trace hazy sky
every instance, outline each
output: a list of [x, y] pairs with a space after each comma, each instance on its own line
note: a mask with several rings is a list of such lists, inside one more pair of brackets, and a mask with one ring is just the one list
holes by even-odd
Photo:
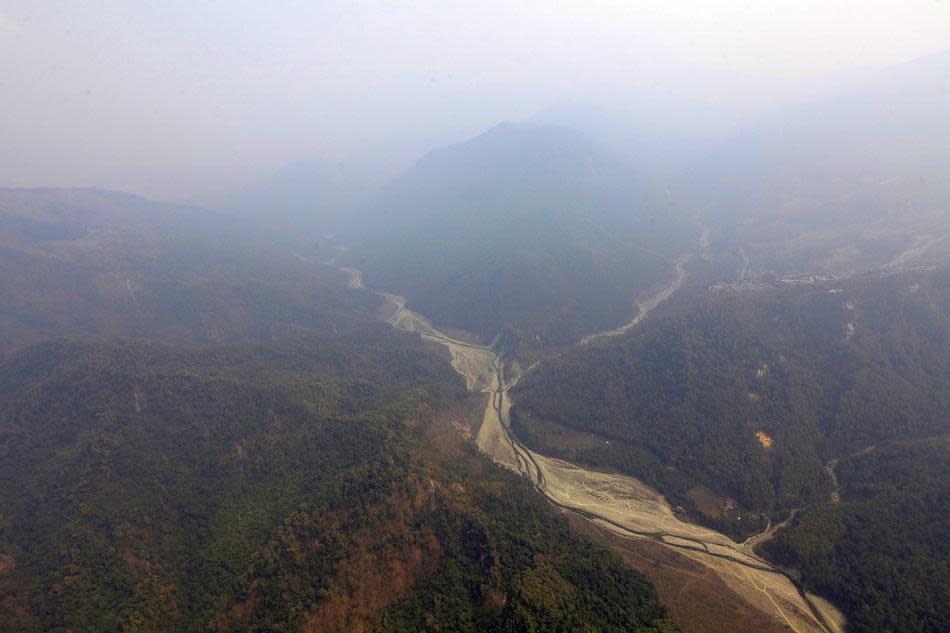
[[888, 66], [950, 48], [950, 0], [661, 0], [645, 2], [497, 2], [263, 1], [38, 1], [0, 0], [0, 186], [93, 185], [171, 197], [240, 182], [299, 158], [375, 155], [395, 165], [430, 146], [474, 134], [498, 121], [522, 119], [559, 100], [626, 98], [641, 90], [712, 93], [720, 79], [723, 92], [753, 76], [801, 82], [828, 73]]

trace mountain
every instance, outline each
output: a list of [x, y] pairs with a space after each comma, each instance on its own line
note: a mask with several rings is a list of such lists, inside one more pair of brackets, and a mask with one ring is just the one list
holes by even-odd
[[237, 188], [210, 193], [198, 197], [199, 204], [217, 211], [257, 221], [265, 225], [287, 230], [303, 231], [318, 234], [330, 234], [345, 226], [346, 216], [350, 209], [358, 205], [378, 183], [379, 177], [371, 168], [349, 161], [311, 158], [286, 165], [270, 175]]
[[752, 261], [752, 270], [762, 273], [851, 273], [887, 265], [900, 266], [950, 262], [950, 182], [946, 177], [950, 143], [950, 51], [868, 75], [848, 92], [785, 111], [739, 134], [699, 160], [673, 186], [680, 193], [688, 192], [689, 203], [704, 212], [708, 222], [732, 248], [741, 248]]
[[844, 458], [832, 467], [840, 487], [840, 498], [805, 509], [764, 548], [768, 555], [790, 568], [799, 570], [808, 588], [831, 597], [848, 611], [850, 631], [920, 631], [935, 633], [945, 630], [950, 622], [950, 527], [945, 519], [950, 503], [950, 439], [945, 437], [893, 442]]
[[98, 190], [0, 190], [0, 339], [0, 348], [10, 348], [52, 336], [139, 336], [171, 341], [206, 342], [254, 339], [265, 340], [303, 330], [329, 332], [346, 327], [354, 317], [371, 320], [379, 300], [341, 288], [312, 264], [313, 244], [278, 239], [253, 224], [195, 208], [153, 202], [128, 194]]
[[589, 138], [623, 156], [641, 177], [665, 187], [669, 179], [698, 155], [707, 152], [742, 129], [742, 115], [736, 111], [682, 96], [643, 91], [635, 95], [625, 104], [612, 107], [601, 107], [578, 101], [558, 103], [537, 113], [528, 119], [528, 124], [565, 127], [579, 131]]
[[668, 213], [661, 197], [654, 195], [621, 158], [575, 131], [556, 127], [502, 124], [469, 141], [433, 151], [377, 194], [348, 234], [354, 246], [348, 260], [364, 271], [366, 284], [406, 295], [412, 307], [442, 325], [465, 329], [488, 341], [507, 328], [526, 347], [543, 350], [562, 346], [591, 331], [619, 325], [631, 317], [637, 295], [672, 275], [672, 261], [687, 248], [690, 236], [686, 223]]
[[796, 285], [779, 282], [709, 291], [699, 288], [622, 338], [592, 344], [547, 361], [525, 375], [513, 390], [512, 428], [517, 437], [541, 453], [633, 475], [653, 485], [697, 521], [708, 523], [742, 538], [794, 516], [790, 529], [767, 549], [777, 559], [803, 572], [803, 582], [847, 609], [850, 631], [937, 631], [947, 627], [947, 612], [939, 607], [950, 586], [946, 546], [947, 479], [950, 390], [950, 272], [943, 270], [868, 275]]
[[286, 343], [182, 348], [145, 343], [39, 343], [0, 361], [0, 475], [5, 483], [0, 492], [0, 625], [6, 631], [152, 631], [368, 630], [397, 632], [427, 630], [580, 630], [674, 632], [647, 581], [611, 555], [576, 537], [526, 485], [477, 454], [444, 414], [466, 397], [464, 384], [443, 359], [426, 351], [418, 338], [381, 329], [346, 338], [306, 337]]
[[452, 369], [445, 354], [375, 318], [380, 299], [368, 291], [346, 288], [337, 274], [313, 263], [325, 254], [308, 241], [281, 237], [234, 218], [100, 190], [3, 190], [0, 197], [0, 481], [0, 629], [7, 631], [261, 631], [580, 630], [676, 633], [648, 580], [613, 555], [575, 534], [527, 484], [478, 453], [469, 435], [484, 404]]

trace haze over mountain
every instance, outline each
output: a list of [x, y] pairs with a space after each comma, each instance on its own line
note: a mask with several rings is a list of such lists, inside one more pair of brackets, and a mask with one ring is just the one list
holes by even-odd
[[4, 299], [0, 307], [0, 347], [8, 349], [51, 336], [146, 337], [167, 341], [201, 343], [282, 338], [303, 331], [326, 332], [347, 329], [355, 316], [370, 319], [379, 301], [339, 287], [317, 273], [313, 263], [300, 255], [301, 250], [312, 258], [313, 244], [275, 236], [254, 224], [192, 207], [156, 203], [128, 194], [98, 190], [15, 190], [0, 190], [0, 286]]
[[[442, 355], [374, 318], [381, 299], [371, 293], [347, 288], [297, 249], [308, 243], [275, 236], [205, 211], [155, 203], [131, 195], [97, 190], [2, 190], [0, 194], [0, 442], [3, 477], [0, 535], [0, 629], [14, 631], [103, 631], [142, 626], [165, 631], [363, 628], [392, 631], [559, 627], [566, 631], [594, 621], [602, 630], [676, 633], [647, 580], [611, 555], [579, 538], [516, 478], [494, 466], [466, 440], [474, 401]], [[568, 591], [570, 602], [545, 598], [553, 591]]]
[[347, 259], [364, 271], [366, 285], [404, 293], [412, 305], [439, 324], [465, 329], [489, 341], [506, 327], [528, 346], [547, 347], [568, 344], [588, 331], [619, 325], [634, 313], [633, 300], [641, 292], [669, 276], [673, 262], [696, 236], [696, 229], [669, 209], [665, 201], [623, 158], [577, 132], [561, 127], [502, 124], [471, 140], [431, 152], [415, 166], [381, 190], [354, 223], [350, 233], [354, 246]]
[[288, 164], [269, 176], [234, 189], [224, 190], [200, 195], [195, 198], [202, 206], [255, 221], [268, 226], [325, 234], [333, 233], [346, 226], [348, 214], [366, 198], [383, 179], [377, 169], [347, 161], [313, 158]]
[[5, 68], [0, 119], [16, 123], [3, 128], [0, 186], [96, 186], [177, 200], [204, 191], [234, 188], [267, 176], [278, 166], [311, 156], [377, 158], [397, 167], [429, 148], [471, 136], [501, 120], [523, 120], [556, 102], [581, 100], [623, 106], [647, 91], [730, 105], [750, 115], [761, 102], [773, 103], [788, 85], [829, 74], [887, 67], [949, 48], [950, 12], [945, 3], [847, 0], [831, 5], [814, 1], [750, 4], [744, 0], [623, 3], [488, 2], [448, 5], [428, 0], [396, 5], [374, 0], [358, 7], [336, 0], [311, 4], [204, 3], [171, 7], [104, 0], [93, 9], [82, 5], [9, 0], [0, 12], [0, 59], [11, 60]]
[[950, 627], [950, 3], [898, 0], [516, 2], [127, 3], [12, 2], [0, 12], [0, 241], [0, 632], [25, 633], [296, 632], [945, 633]]
[[950, 51], [869, 75], [859, 87], [843, 95], [792, 108], [734, 137], [700, 160], [678, 180], [676, 190], [691, 193], [692, 203], [702, 210], [709, 224], [730, 242], [747, 249], [759, 272], [853, 272], [890, 264], [945, 263], [950, 255], [950, 219], [946, 212], [950, 199], [950, 116]]
[[699, 155], [708, 152], [717, 144], [729, 138], [747, 125], [745, 115], [735, 109], [687, 97], [644, 91], [632, 95], [631, 103], [602, 107], [582, 101], [562, 102], [546, 108], [529, 118], [528, 122], [537, 125], [552, 125], [577, 130], [589, 138], [621, 155], [638, 175], [665, 187], [670, 179]]

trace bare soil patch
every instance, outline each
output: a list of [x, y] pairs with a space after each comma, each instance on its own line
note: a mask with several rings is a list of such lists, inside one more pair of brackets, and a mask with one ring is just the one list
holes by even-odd
[[705, 486], [699, 485], [689, 490], [686, 495], [695, 505], [698, 510], [704, 515], [709, 518], [717, 520], [722, 518], [723, 512], [724, 499], [717, 495], [711, 490]]
[[750, 604], [730, 589], [711, 569], [680, 554], [663, 545], [649, 541], [635, 541], [621, 538], [573, 513], [563, 513], [573, 528], [620, 556], [626, 564], [644, 574], [656, 587], [660, 600], [669, 610], [670, 616], [685, 633], [776, 633], [788, 631], [786, 627]]

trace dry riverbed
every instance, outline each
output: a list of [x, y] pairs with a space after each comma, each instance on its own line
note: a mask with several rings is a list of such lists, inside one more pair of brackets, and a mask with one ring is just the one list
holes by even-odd
[[[519, 443], [509, 430], [510, 399], [507, 392], [517, 380], [506, 382], [501, 358], [488, 347], [455, 339], [438, 330], [423, 317], [407, 308], [404, 297], [380, 292], [386, 303], [381, 312], [394, 328], [417, 333], [426, 340], [445, 346], [450, 353], [452, 366], [463, 376], [469, 389], [486, 393], [487, 404], [475, 440], [478, 447], [500, 464], [529, 478], [540, 493], [556, 505], [574, 513], [619, 538], [637, 541], [650, 541], [672, 550], [718, 577], [733, 595], [781, 626], [798, 633], [842, 633], [845, 619], [830, 603], [816, 596], [802, 592], [790, 578], [753, 552], [753, 546], [768, 535], [738, 543], [711, 529], [679, 520], [663, 496], [637, 479], [623, 475], [599, 472], [535, 453]], [[639, 323], [683, 283], [683, 260], [677, 267], [677, 274], [671, 285], [643, 303], [639, 316], [626, 326], [587, 339], [621, 334]], [[351, 280], [362, 280], [351, 272]]]

